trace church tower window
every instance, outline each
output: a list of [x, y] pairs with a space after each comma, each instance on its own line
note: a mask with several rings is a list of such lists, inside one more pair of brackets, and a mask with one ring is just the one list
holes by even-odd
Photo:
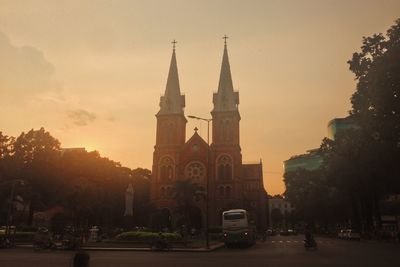
[[159, 166], [159, 171], [160, 173], [159, 178], [161, 182], [172, 182], [174, 179], [174, 170], [173, 161], [170, 157], [166, 156], [161, 159]]
[[218, 180], [223, 181], [227, 181], [232, 180], [232, 160], [230, 156], [226, 155], [223, 155], [219, 157], [217, 161], [217, 170]]

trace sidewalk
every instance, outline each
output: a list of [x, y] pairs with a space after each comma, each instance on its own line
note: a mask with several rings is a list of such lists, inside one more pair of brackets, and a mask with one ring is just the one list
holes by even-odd
[[[143, 247], [92, 247], [84, 246], [80, 249], [90, 251], [152, 251], [151, 248]], [[224, 243], [220, 242], [221, 243], [211, 244], [209, 249], [203, 248], [173, 248], [169, 250], [165, 252], [211, 252], [224, 247], [225, 245]], [[16, 248], [29, 248], [33, 249], [33, 245], [16, 245]]]

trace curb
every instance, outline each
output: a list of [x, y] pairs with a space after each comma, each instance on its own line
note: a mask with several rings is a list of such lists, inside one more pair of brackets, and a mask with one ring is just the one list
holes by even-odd
[[[149, 251], [153, 251], [152, 249], [148, 248], [139, 248], [115, 247], [116, 248], [108, 247], [81, 247], [81, 250], [90, 251], [139, 251], [144, 252]], [[191, 249], [187, 248], [172, 248], [171, 250], [165, 251], [159, 251], [162, 252], [211, 252], [221, 248], [225, 247], [225, 243], [219, 243], [212, 246], [211, 245], [209, 249], [201, 248], [195, 248]], [[32, 248], [33, 250], [33, 245], [17, 245], [16, 248]]]
[[[171, 250], [165, 251], [158, 251], [161, 252], [211, 252], [221, 248], [225, 247], [225, 243], [219, 243], [212, 246], [208, 249], [202, 248], [195, 248], [191, 249], [187, 248], [172, 248]], [[152, 249], [148, 248], [117, 248], [97, 247], [83, 247], [80, 249], [88, 251], [143, 251], [153, 251]]]

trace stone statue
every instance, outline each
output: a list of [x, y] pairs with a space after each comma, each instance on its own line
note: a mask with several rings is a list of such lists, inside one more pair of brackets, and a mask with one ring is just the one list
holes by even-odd
[[124, 216], [133, 216], [133, 205], [134, 193], [134, 189], [131, 182], [126, 190], [125, 197], [125, 209]]

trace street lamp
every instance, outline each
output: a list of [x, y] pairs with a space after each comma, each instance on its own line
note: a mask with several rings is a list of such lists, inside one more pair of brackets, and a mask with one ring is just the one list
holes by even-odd
[[[207, 165], [207, 172], [206, 191], [206, 223], [205, 227], [206, 243], [206, 248], [209, 249], [209, 232], [208, 234], [209, 228], [209, 189], [210, 169], [210, 152], [209, 154], [210, 149], [208, 150]], [[207, 119], [191, 115], [188, 115], [188, 118], [200, 120], [208, 122], [207, 123], [207, 143], [209, 146], [209, 124], [212, 120], [212, 118]]]
[[208, 122], [207, 123], [207, 143], [209, 146], [209, 124], [212, 120], [212, 118], [208, 119], [195, 116], [189, 115], [188, 118], [200, 120]]

